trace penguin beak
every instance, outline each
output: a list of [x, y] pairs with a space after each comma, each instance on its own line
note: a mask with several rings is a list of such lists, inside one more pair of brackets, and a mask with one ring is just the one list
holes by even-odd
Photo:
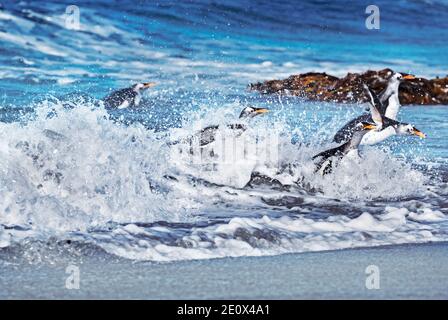
[[409, 75], [411, 74], [403, 76], [403, 79], [410, 80], [417, 78], [413, 75]]
[[426, 138], [426, 135], [422, 132], [419, 130], [414, 128], [413, 133], [415, 135], [420, 137], [421, 138]]
[[157, 84], [154, 82], [146, 82], [148, 83], [143, 83], [143, 88], [146, 89], [154, 86]]
[[362, 124], [364, 130], [373, 130], [377, 129], [377, 126], [373, 124], [365, 123]]
[[258, 114], [263, 114], [269, 112], [269, 109], [263, 108], [257, 108], [256, 110], [255, 108], [255, 113]]

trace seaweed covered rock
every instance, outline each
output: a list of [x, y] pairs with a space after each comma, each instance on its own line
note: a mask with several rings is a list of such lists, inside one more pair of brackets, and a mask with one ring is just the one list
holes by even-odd
[[[315, 72], [293, 75], [283, 80], [271, 80], [249, 85], [249, 89], [258, 91], [264, 94], [279, 94], [299, 96], [309, 100], [326, 101], [345, 103], [361, 103], [367, 101], [367, 97], [362, 89], [362, 82], [364, 82], [377, 92], [381, 91], [385, 88], [388, 78], [394, 73], [390, 68], [377, 71], [367, 71], [363, 73], [348, 73], [345, 77], [340, 78], [324, 73], [317, 73]], [[402, 105], [415, 104], [425, 105], [432, 104], [444, 104], [448, 105], [448, 76], [444, 78], [428, 79], [417, 77], [411, 80], [406, 80], [401, 84], [399, 96]]]

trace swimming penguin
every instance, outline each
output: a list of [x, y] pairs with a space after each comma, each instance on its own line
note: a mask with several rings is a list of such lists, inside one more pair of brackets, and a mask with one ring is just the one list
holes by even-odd
[[[369, 89], [369, 90], [376, 100], [375, 104], [382, 115], [394, 120], [396, 120], [400, 105], [398, 93], [399, 93], [399, 86], [401, 82], [405, 79], [415, 79], [414, 75], [403, 75], [399, 73], [393, 73], [390, 77], [387, 84], [386, 88], [377, 96]], [[350, 121], [341, 128], [334, 136], [333, 141], [337, 143], [341, 143], [345, 141], [349, 138], [351, 129], [353, 131], [354, 126], [360, 122], [366, 121], [370, 118], [370, 114], [364, 114]], [[361, 144], [366, 144], [363, 140]]]
[[121, 109], [137, 107], [140, 104], [142, 92], [147, 89], [154, 86], [156, 84], [153, 82], [148, 82], [146, 83], [137, 83], [131, 87], [119, 90], [113, 92], [104, 99], [106, 109]]
[[361, 144], [364, 145], [371, 145], [379, 143], [394, 135], [415, 135], [425, 139], [425, 135], [419, 130], [412, 125], [407, 123], [399, 122], [394, 119], [388, 117], [381, 111], [386, 109], [380, 99], [367, 85], [363, 84], [364, 89], [369, 98], [369, 102], [370, 114], [365, 114], [355, 118], [338, 131], [334, 137], [333, 141], [338, 143], [346, 141], [350, 139], [354, 131], [355, 126], [360, 122], [373, 122], [378, 126], [378, 130], [372, 131], [364, 135]]
[[[260, 115], [268, 112], [269, 110], [265, 108], [257, 108], [250, 106], [244, 108], [241, 112], [239, 116], [240, 122], [226, 125], [227, 128], [233, 130], [237, 136], [241, 135], [243, 132], [247, 130], [247, 124], [246, 120], [253, 118], [258, 115]], [[177, 141], [171, 144], [176, 144], [180, 142], [184, 142], [187, 141], [191, 144], [194, 139], [199, 139], [199, 146], [203, 147], [215, 141], [216, 135], [221, 126], [218, 125], [214, 125], [206, 127], [185, 140]]]
[[312, 161], [317, 158], [321, 158], [316, 164], [315, 173], [321, 171], [321, 174], [324, 175], [331, 173], [333, 166], [333, 161], [339, 161], [343, 158], [347, 156], [359, 156], [358, 147], [364, 135], [368, 132], [372, 130], [377, 130], [378, 128], [376, 124], [365, 122], [358, 122], [354, 127], [353, 133], [351, 137], [348, 141], [341, 145], [337, 147], [319, 153], [312, 157]]

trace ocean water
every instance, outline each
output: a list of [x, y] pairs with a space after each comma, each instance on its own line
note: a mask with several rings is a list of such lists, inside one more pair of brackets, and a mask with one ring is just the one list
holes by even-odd
[[[311, 156], [331, 145], [331, 137], [345, 122], [363, 112], [364, 106], [312, 102], [293, 97], [264, 96], [246, 90], [249, 83], [311, 71], [321, 71], [340, 76], [350, 72], [387, 67], [425, 77], [447, 76], [448, 3], [444, 1], [376, 1], [381, 13], [381, 30], [366, 30], [365, 23], [367, 1], [296, 1], [277, 3], [270, 1], [230, 1], [77, 1], [80, 15], [80, 30], [66, 28], [66, 9], [71, 1], [3, 1], [0, 10], [0, 255], [10, 260], [20, 256], [33, 263], [48, 259], [45, 252], [59, 245], [65, 250], [96, 255], [101, 252], [138, 261], [168, 261], [225, 257], [274, 255], [286, 253], [448, 240], [448, 141], [447, 106], [412, 106], [401, 109], [400, 119], [413, 124], [428, 135], [427, 139], [395, 137], [380, 145], [361, 148], [362, 160], [344, 162], [328, 176], [315, 175]], [[244, 134], [236, 137], [226, 130], [220, 135], [232, 145], [218, 143], [198, 155], [189, 156], [189, 145], [172, 143], [207, 125], [231, 123], [247, 104], [269, 108], [270, 112], [253, 120]], [[140, 109], [107, 112], [100, 100], [112, 90], [125, 87], [140, 81], [156, 81], [157, 86], [147, 91]]]

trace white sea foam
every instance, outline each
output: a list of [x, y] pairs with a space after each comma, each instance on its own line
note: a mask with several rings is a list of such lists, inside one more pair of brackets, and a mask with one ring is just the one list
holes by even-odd
[[[434, 226], [423, 225], [407, 220], [404, 216], [404, 210], [396, 209], [375, 217], [366, 212], [354, 219], [343, 216], [336, 216], [325, 219], [310, 219], [305, 216], [286, 216], [275, 219], [264, 216], [258, 219], [250, 218], [233, 218], [227, 223], [211, 227], [192, 230], [190, 235], [182, 237], [181, 241], [182, 245], [172, 245], [156, 243], [148, 239], [131, 245], [124, 248], [112, 239], [108, 239], [99, 245], [111, 253], [131, 259], [165, 261], [192, 259], [203, 259], [225, 257], [272, 255], [290, 252], [300, 252], [341, 249], [346, 248], [406, 243], [418, 243], [432, 241], [446, 241], [446, 237], [438, 236], [438, 229]], [[152, 230], [134, 226], [125, 229], [128, 236], [150, 233]]]
[[[89, 106], [81, 107], [66, 111], [59, 103], [53, 106], [58, 115], [48, 119], [46, 115], [50, 109], [45, 108], [36, 120], [25, 126], [18, 124], [0, 124], [0, 133], [3, 143], [0, 155], [1, 166], [3, 170], [0, 177], [1, 182], [1, 223], [8, 225], [27, 225], [31, 223], [37, 229], [61, 231], [86, 230], [89, 226], [102, 224], [110, 220], [117, 221], [150, 221], [170, 216], [175, 219], [187, 218], [185, 204], [180, 199], [177, 210], [175, 203], [170, 203], [168, 211], [160, 207], [170, 202], [165, 196], [153, 192], [151, 183], [155, 185], [163, 172], [164, 160], [164, 152], [161, 143], [151, 137], [152, 133], [138, 127], [131, 128], [121, 127], [106, 119], [108, 115], [101, 111], [92, 111]], [[147, 157], [151, 154], [157, 154], [157, 157]], [[129, 159], [129, 152], [134, 154]], [[152, 172], [150, 178], [147, 172]]]

